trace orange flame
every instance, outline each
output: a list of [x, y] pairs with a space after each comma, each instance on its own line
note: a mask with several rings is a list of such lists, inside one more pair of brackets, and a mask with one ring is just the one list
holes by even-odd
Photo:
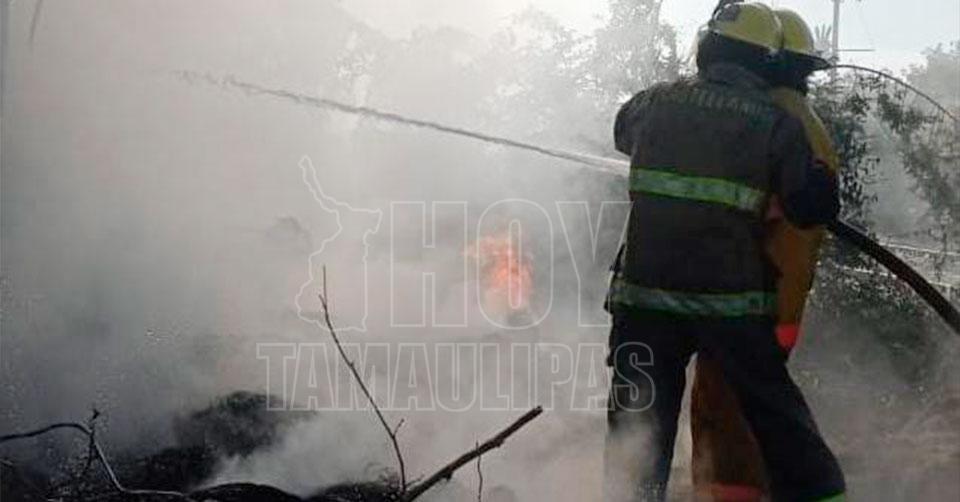
[[483, 237], [469, 253], [478, 260], [484, 306], [502, 313], [508, 313], [528, 310], [529, 307], [533, 281], [532, 260], [522, 252], [522, 245], [513, 233], [508, 232], [502, 235]]

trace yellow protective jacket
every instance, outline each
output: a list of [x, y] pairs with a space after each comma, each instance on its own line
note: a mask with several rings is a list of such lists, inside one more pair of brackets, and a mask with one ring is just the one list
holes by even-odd
[[[797, 338], [806, 300], [812, 284], [824, 231], [822, 225], [802, 230], [791, 224], [774, 210], [773, 219], [769, 221], [767, 251], [772, 261], [781, 274], [777, 285], [778, 337], [785, 348], [792, 348]], [[790, 115], [800, 120], [804, 127], [815, 161], [822, 164], [833, 173], [837, 172], [839, 159], [828, 131], [804, 95], [791, 88], [778, 88], [770, 91], [774, 102]]]

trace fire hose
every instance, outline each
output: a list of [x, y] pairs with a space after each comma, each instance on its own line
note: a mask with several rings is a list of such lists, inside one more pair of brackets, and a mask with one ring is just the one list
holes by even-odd
[[948, 326], [960, 336], [960, 312], [934, 286], [911, 267], [893, 253], [859, 230], [840, 220], [836, 220], [827, 225], [827, 229], [840, 239], [853, 246], [882, 265], [899, 279], [907, 284], [930, 306], [934, 309]]
[[[405, 116], [368, 107], [352, 105], [331, 99], [311, 96], [287, 90], [270, 88], [237, 79], [231, 76], [221, 77], [192, 72], [176, 72], [177, 77], [190, 83], [200, 82], [223, 88], [237, 90], [253, 96], [267, 96], [301, 105], [338, 111], [344, 113], [364, 116], [383, 121], [403, 124], [412, 127], [471, 138], [480, 141], [532, 152], [541, 155], [577, 163], [580, 167], [624, 177], [630, 164], [623, 160], [545, 147], [485, 133]], [[895, 276], [913, 289], [942, 319], [955, 334], [960, 335], [960, 311], [918, 272], [890, 251], [862, 232], [839, 219], [827, 224], [827, 229], [841, 240], [853, 246], [879, 263]]]

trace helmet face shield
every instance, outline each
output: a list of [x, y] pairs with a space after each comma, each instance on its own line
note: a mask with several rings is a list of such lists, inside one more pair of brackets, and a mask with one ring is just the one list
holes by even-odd
[[803, 58], [809, 59], [812, 63], [813, 71], [820, 71], [828, 69], [833, 67], [833, 63], [827, 59], [819, 55], [815, 56], [799, 55], [802, 59]]

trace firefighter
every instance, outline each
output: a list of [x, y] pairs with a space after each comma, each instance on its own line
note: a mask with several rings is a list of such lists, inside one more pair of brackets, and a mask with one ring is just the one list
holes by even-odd
[[[762, 500], [768, 485], [760, 452], [731, 390], [722, 379], [720, 366], [708, 357], [699, 356], [697, 360], [697, 369], [692, 391], [691, 412], [691, 428], [693, 443], [692, 473], [695, 488], [701, 499], [721, 502], [746, 502]], [[782, 25], [783, 35], [779, 69], [774, 76], [771, 96], [777, 105], [802, 122], [816, 162], [835, 173], [840, 163], [826, 128], [806, 99], [808, 78], [813, 72], [831, 66], [816, 49], [812, 32], [801, 16], [790, 10], [778, 8], [775, 12]], [[775, 200], [768, 214], [768, 229], [767, 252], [780, 273], [777, 285], [778, 298], [776, 337], [786, 357], [793, 348], [799, 336], [801, 320], [807, 296], [812, 285], [817, 258], [824, 231], [822, 226], [806, 229], [799, 228], [784, 219]]]
[[617, 149], [631, 157], [629, 184], [631, 207], [624, 250], [619, 257], [607, 302], [612, 315], [610, 363], [613, 367], [605, 458], [605, 498], [612, 501], [665, 500], [687, 364], [694, 353], [704, 354], [716, 361], [739, 402], [769, 468], [773, 499], [796, 501], [842, 499], [845, 485], [837, 460], [823, 441], [803, 397], [789, 375], [775, 334], [777, 270], [765, 254], [765, 217], [772, 198], [778, 200], [783, 216], [802, 229], [831, 220], [838, 210], [836, 177], [814, 161], [801, 123], [775, 106], [768, 92], [776, 72], [775, 57], [783, 35], [779, 20], [768, 7], [755, 2], [718, 7], [697, 47], [697, 77], [651, 87], [630, 99], [617, 114], [614, 134]]

